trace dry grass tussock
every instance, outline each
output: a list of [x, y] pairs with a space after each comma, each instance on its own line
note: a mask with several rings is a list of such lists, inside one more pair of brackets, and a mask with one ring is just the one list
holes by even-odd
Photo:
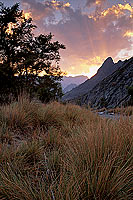
[[54, 102], [46, 105], [30, 102], [27, 98], [23, 97], [17, 102], [0, 107], [0, 199], [5, 200], [60, 200], [128, 200], [132, 199], [132, 154], [133, 117], [122, 118], [118, 120], [103, 119], [89, 110], [81, 107], [69, 104], [65, 105]]
[[129, 116], [133, 115], [133, 106], [126, 106], [128, 107], [123, 107], [117, 108], [110, 110], [111, 113], [111, 111], [115, 113], [124, 115]]
[[98, 110], [99, 112], [103, 112], [106, 111], [108, 113], [112, 113], [121, 115], [126, 116], [132, 116], [133, 114], [133, 106], [129, 106], [125, 107], [118, 107], [113, 109], [109, 109], [103, 108]]

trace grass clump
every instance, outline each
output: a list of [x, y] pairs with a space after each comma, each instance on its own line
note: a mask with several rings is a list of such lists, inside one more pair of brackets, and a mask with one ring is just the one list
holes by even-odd
[[129, 106], [125, 107], [121, 106], [122, 107], [117, 107], [113, 109], [108, 109], [104, 108], [97, 110], [100, 112], [110, 113], [109, 114], [111, 113], [116, 114], [123, 116], [132, 116], [133, 114], [133, 106]]
[[34, 199], [39, 200], [50, 200], [57, 199], [68, 200], [72, 199], [79, 200], [115, 200], [132, 199], [132, 146], [133, 119], [132, 116], [116, 120], [104, 119], [84, 108], [69, 104], [63, 105], [59, 103], [55, 102], [48, 104], [38, 104], [31, 102], [25, 98], [13, 103], [9, 105], [1, 106], [0, 111], [0, 199], [12, 200], [16, 199], [23, 200], [30, 200]]
[[[133, 114], [133, 106], [128, 106], [126, 107], [116, 108], [112, 111], [115, 113], [128, 116], [132, 116]], [[110, 111], [111, 113], [111, 110]]]

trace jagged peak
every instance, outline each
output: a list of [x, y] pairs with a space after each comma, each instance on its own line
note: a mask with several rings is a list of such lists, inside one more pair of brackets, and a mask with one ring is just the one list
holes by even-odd
[[106, 62], [107, 65], [107, 63], [112, 64], [110, 63], [114, 64], [112, 57], [109, 57], [104, 61], [103, 66]]
[[100, 73], [98, 72], [103, 72], [110, 69], [110, 67], [114, 66], [115, 63], [114, 63], [112, 58], [110, 57], [108, 57], [104, 62], [100, 68], [99, 68], [97, 72]]

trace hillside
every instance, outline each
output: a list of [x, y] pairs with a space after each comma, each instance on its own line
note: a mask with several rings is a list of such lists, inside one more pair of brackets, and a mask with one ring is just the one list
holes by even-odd
[[88, 102], [91, 106], [92, 107], [102, 108], [103, 107], [109, 108], [113, 108], [118, 106], [126, 104], [130, 99], [131, 98], [129, 94], [128, 93], [128, 87], [133, 86], [133, 57], [128, 60], [124, 61], [121, 67], [113, 73], [97, 84], [93, 89], [83, 96], [81, 98], [81, 104], [88, 104]]
[[94, 87], [101, 81], [109, 75], [111, 74], [122, 66], [123, 62], [121, 61], [119, 61], [119, 62], [115, 64], [110, 56], [109, 58], [107, 58], [103, 64], [99, 69], [95, 75], [91, 78], [87, 80], [86, 81], [75, 88], [73, 89], [69, 92], [63, 96], [62, 100], [65, 101], [69, 101], [79, 97], [87, 93], [88, 92]]
[[24, 97], [19, 97], [18, 102], [13, 102], [9, 105], [4, 105], [0, 107], [0, 200], [61, 200], [65, 200], [69, 199], [74, 200], [93, 200], [132, 199], [132, 172], [133, 168], [132, 163], [132, 144], [133, 118], [127, 116], [126, 119], [123, 117], [116, 121], [109, 120], [100, 117], [96, 114], [87, 109], [74, 105], [69, 104], [63, 105], [56, 102], [48, 104], [37, 104]]
[[74, 76], [76, 77], [68, 76], [64, 76], [61, 82], [62, 88], [64, 92], [64, 90], [65, 88], [71, 84], [79, 85], [84, 82], [89, 78], [86, 76], [80, 75], [82, 76]]
[[76, 84], [72, 83], [68, 85], [68, 86], [63, 89], [63, 92], [64, 94], [70, 91], [78, 85]]

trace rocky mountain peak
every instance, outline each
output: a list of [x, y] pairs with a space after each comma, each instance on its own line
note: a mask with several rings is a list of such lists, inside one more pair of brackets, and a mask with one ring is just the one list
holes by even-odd
[[112, 57], [108, 57], [104, 62], [104, 63], [109, 62], [114, 63]]
[[128, 93], [128, 88], [132, 86], [133, 86], [133, 57], [129, 59], [122, 62], [123, 61], [118, 61], [114, 66], [115, 69], [117, 66], [117, 70], [115, 71], [111, 74], [106, 77], [98, 83], [88, 92], [80, 98], [81, 104], [88, 104], [92, 107], [99, 108], [107, 107], [105, 108], [114, 108], [118, 106], [125, 105], [132, 102], [131, 97]]
[[108, 57], [104, 62], [100, 68], [99, 68], [98, 72], [100, 72], [104, 73], [109, 71], [110, 69], [111, 71], [112, 65], [113, 67], [115, 63], [114, 63], [112, 58], [110, 57]]
[[[126, 65], [131, 62], [132, 59], [127, 60], [123, 61], [119, 61], [116, 63], [114, 63], [112, 58], [110, 57], [108, 57], [104, 62], [101, 67], [100, 67], [95, 75], [89, 79], [85, 81], [85, 82], [74, 88], [63, 96], [62, 100], [65, 101], [74, 101], [74, 99], [77, 99], [83, 96], [88, 93], [99, 83], [104, 79], [113, 73], [118, 70], [124, 65]], [[132, 67], [131, 65], [130, 67]], [[113, 82], [115, 82], [114, 80]]]
[[119, 59], [118, 64], [123, 62], [120, 60]]

